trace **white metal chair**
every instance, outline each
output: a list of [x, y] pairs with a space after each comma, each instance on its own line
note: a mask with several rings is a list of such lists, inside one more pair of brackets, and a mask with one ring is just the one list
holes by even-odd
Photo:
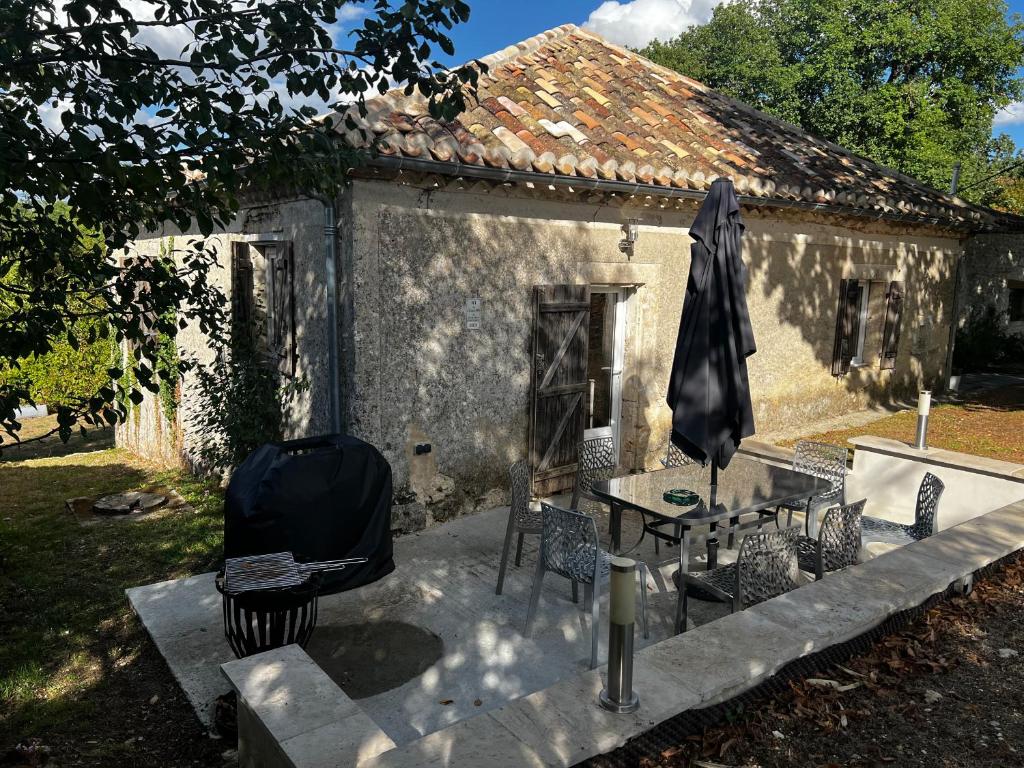
[[813, 537], [815, 533], [811, 523], [817, 511], [845, 503], [845, 482], [847, 471], [848, 450], [844, 447], [822, 442], [802, 440], [796, 444], [792, 466], [794, 470], [828, 481], [831, 485], [830, 489], [808, 499], [784, 503], [777, 508], [776, 513], [783, 509], [787, 510], [787, 527], [792, 526], [793, 511], [802, 511], [806, 512], [805, 525], [805, 534]]
[[[660, 556], [660, 544], [663, 540], [670, 546], [680, 545], [682, 534], [679, 525], [663, 520], [650, 520], [642, 512], [643, 526], [642, 536], [649, 535], [654, 539], [655, 554]], [[672, 441], [672, 431], [669, 429], [666, 455], [659, 461], [666, 469], [670, 469], [695, 464], [693, 460], [679, 449]]]
[[798, 540], [798, 562], [801, 570], [814, 574], [816, 579], [822, 579], [825, 573], [838, 570], [857, 564], [861, 547], [862, 514], [867, 500], [861, 500], [850, 504], [834, 507], [827, 511], [819, 528], [817, 539], [801, 535]]
[[526, 460], [520, 460], [509, 466], [509, 472], [511, 491], [511, 502], [497, 582], [496, 594], [501, 596], [513, 536], [517, 535], [515, 558], [515, 566], [520, 567], [523, 543], [525, 534], [540, 534], [542, 529], [542, 517], [539, 509], [531, 509], [530, 502], [531, 497], [530, 470]]
[[[590, 601], [592, 643], [590, 667], [597, 667], [599, 632], [599, 607], [601, 584], [609, 578], [612, 555], [600, 547], [596, 524], [592, 517], [578, 512], [561, 509], [542, 502], [543, 526], [541, 544], [524, 633], [529, 636], [538, 605], [545, 573], [551, 571], [572, 581], [584, 583], [585, 599]], [[642, 632], [645, 638], [649, 637], [647, 621], [647, 567], [641, 562], [637, 563], [640, 576]]]
[[670, 430], [668, 434], [668, 444], [666, 456], [659, 460], [665, 468], [674, 468], [696, 463], [672, 442], [672, 431]]
[[577, 458], [577, 467], [572, 498], [570, 506], [573, 510], [592, 513], [601, 510], [605, 503], [591, 493], [591, 486], [594, 482], [611, 479], [614, 475], [617, 464], [613, 437], [598, 437], [581, 441], [578, 445]]
[[863, 520], [863, 531], [867, 534], [881, 534], [901, 540], [908, 543], [926, 538], [938, 531], [938, 507], [945, 485], [938, 477], [928, 471], [924, 476], [920, 485], [915, 510], [915, 522], [911, 524], [902, 524], [882, 519], [865, 516]]

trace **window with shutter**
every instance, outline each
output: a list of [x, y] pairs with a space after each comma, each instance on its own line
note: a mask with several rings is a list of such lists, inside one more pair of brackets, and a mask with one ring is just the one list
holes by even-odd
[[859, 341], [861, 337], [861, 323], [862, 307], [866, 288], [856, 280], [841, 280], [840, 287], [832, 367], [832, 375], [841, 376], [849, 372], [851, 363], [859, 352]]
[[895, 368], [895, 363], [898, 352], [904, 301], [904, 287], [902, 282], [894, 281], [889, 284], [886, 305], [886, 314], [880, 362], [880, 368], [884, 370], [890, 370]]
[[234, 242], [232, 250], [232, 288], [231, 292], [232, 322], [232, 336], [237, 340], [241, 334], [248, 343], [252, 343], [255, 329], [255, 297], [254, 293], [253, 266], [249, 244], [244, 242]]
[[268, 288], [268, 345], [271, 352], [276, 358], [279, 371], [284, 375], [293, 376], [295, 371], [294, 294], [294, 260], [291, 242], [284, 242], [264, 251], [267, 262]]
[[1020, 281], [1010, 280], [1007, 285], [1008, 289], [1008, 321], [1013, 323], [1020, 322], [1024, 322], [1024, 282]]

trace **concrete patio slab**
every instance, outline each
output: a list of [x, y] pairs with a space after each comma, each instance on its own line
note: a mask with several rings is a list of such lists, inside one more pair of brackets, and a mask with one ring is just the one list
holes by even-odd
[[[572, 604], [568, 582], [555, 576], [545, 580], [536, 626], [528, 638], [522, 633], [536, 556], [536, 539], [528, 540], [521, 568], [510, 567], [503, 596], [494, 593], [506, 509], [493, 510], [395, 541], [397, 571], [373, 585], [320, 599], [320, 623], [306, 652], [295, 646], [235, 661], [223, 636], [220, 602], [211, 574], [128, 590], [129, 599], [200, 714], [205, 714], [212, 699], [234, 686], [240, 695], [239, 721], [247, 746], [240, 750], [241, 768], [341, 768], [345, 766], [568, 766], [614, 748], [677, 713], [723, 702], [769, 678], [794, 660], [861, 635], [894, 614], [920, 604], [960, 578], [1024, 546], [1024, 502], [994, 512], [732, 615], [723, 605], [691, 600], [691, 617], [698, 627], [672, 637], [675, 598], [670, 559], [656, 568], [648, 586], [652, 637], [645, 642], [638, 631], [634, 680], [642, 705], [633, 715], [612, 715], [596, 705], [606, 672], [588, 669], [590, 628], [581, 606]], [[639, 557], [655, 563], [653, 550], [641, 549]], [[602, 645], [607, 635], [607, 609], [603, 606]], [[721, 551], [723, 562], [735, 554]]]
[[[522, 568], [510, 565], [502, 596], [494, 594], [507, 509], [498, 509], [463, 518], [395, 541], [396, 572], [376, 583], [348, 593], [320, 598], [318, 626], [306, 651], [397, 744], [406, 743], [544, 688], [587, 668], [590, 654], [590, 625], [582, 603], [573, 605], [568, 581], [551, 575], [546, 578], [535, 625], [529, 637], [522, 635], [536, 559], [537, 537], [527, 537]], [[209, 723], [214, 698], [231, 690], [218, 667], [235, 659], [223, 636], [221, 599], [214, 587], [214, 574], [201, 575], [127, 590], [130, 601], [201, 718]], [[671, 635], [676, 595], [670, 575], [674, 567], [669, 561], [648, 584], [651, 639], [646, 641], [637, 634], [638, 648]], [[695, 603], [692, 614], [696, 622], [711, 621], [720, 611], [720, 605]], [[639, 555], [655, 563], [653, 548], [644, 548]], [[607, 597], [602, 601], [602, 626], [607, 627]], [[602, 655], [608, 631], [601, 630]]]
[[430, 734], [410, 744], [403, 749], [385, 753], [362, 764], [370, 768], [432, 768], [462, 766], [479, 766], [483, 768], [539, 768], [549, 764], [536, 754], [531, 746], [518, 738], [487, 713], [470, 720], [464, 720], [442, 731]]
[[[645, 688], [639, 710], [633, 714], [615, 715], [598, 706], [598, 697], [605, 684], [602, 671], [594, 670], [577, 675], [492, 712], [490, 716], [504, 726], [531, 749], [547, 765], [570, 766], [594, 754], [614, 749], [651, 723], [665, 716], [667, 702], [693, 706], [698, 700], [674, 676], [660, 681], [654, 689]], [[652, 678], [648, 665], [642, 674], [648, 682]], [[640, 691], [640, 680], [636, 681], [636, 689]]]

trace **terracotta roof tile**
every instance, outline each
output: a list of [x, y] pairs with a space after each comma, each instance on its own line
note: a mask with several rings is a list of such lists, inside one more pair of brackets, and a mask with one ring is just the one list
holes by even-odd
[[[367, 101], [367, 117], [349, 112], [356, 126], [367, 130], [386, 154], [568, 175], [631, 181], [703, 191], [716, 176], [732, 176], [740, 193], [756, 197], [833, 203], [870, 212], [891, 211], [956, 220], [981, 220], [986, 210], [974, 207], [717, 93], [698, 83], [569, 24], [542, 34], [485, 58], [490, 72], [480, 75], [476, 103], [452, 123], [442, 124], [428, 117], [424, 100], [395, 91]], [[361, 141], [338, 115], [331, 124], [351, 142]]]

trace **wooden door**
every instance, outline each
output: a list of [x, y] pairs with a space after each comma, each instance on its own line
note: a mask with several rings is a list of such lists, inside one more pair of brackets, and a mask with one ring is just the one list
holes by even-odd
[[554, 285], [534, 287], [533, 352], [530, 435], [530, 460], [536, 493], [544, 495], [571, 488], [576, 467], [578, 444], [583, 437], [586, 415], [588, 340], [589, 333], [590, 289], [588, 285]]

